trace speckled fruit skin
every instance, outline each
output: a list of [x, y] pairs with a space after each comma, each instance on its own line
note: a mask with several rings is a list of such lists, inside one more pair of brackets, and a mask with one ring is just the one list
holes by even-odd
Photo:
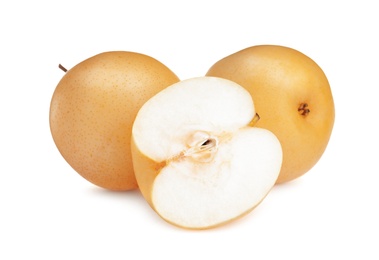
[[335, 116], [334, 102], [330, 86], [326, 76], [320, 67], [310, 58], [297, 50], [283, 46], [273, 45], [257, 45], [241, 50], [218, 61], [210, 68], [206, 75], [221, 77], [234, 81], [248, 90], [253, 98], [256, 110], [260, 117], [257, 127], [265, 128], [273, 132], [281, 142], [283, 150], [283, 165], [277, 183], [284, 183], [300, 177], [311, 169], [319, 160], [327, 147], [333, 128]]
[[67, 162], [83, 177], [90, 182], [102, 188], [113, 190], [128, 190], [137, 188], [137, 184], [133, 170], [130, 145], [132, 124], [139, 109], [149, 98], [168, 86], [179, 81], [178, 77], [162, 63], [151, 57], [140, 53], [121, 51], [114, 51], [101, 53], [83, 61], [67, 71], [56, 87], [51, 101], [49, 118], [51, 134], [58, 149]]

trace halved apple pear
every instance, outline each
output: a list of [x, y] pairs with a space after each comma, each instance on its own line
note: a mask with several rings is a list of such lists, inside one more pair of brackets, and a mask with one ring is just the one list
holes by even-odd
[[132, 131], [132, 154], [134, 170], [139, 187], [143, 195], [152, 208], [166, 221], [180, 227], [192, 229], [206, 229], [227, 223], [251, 211], [263, 200], [274, 185], [280, 172], [282, 160], [282, 151], [280, 143], [274, 134], [267, 130], [253, 126], [257, 119], [251, 95], [241, 86], [231, 81], [215, 77], [199, 77], [185, 80], [174, 84], [155, 95], [142, 106], [135, 119]]

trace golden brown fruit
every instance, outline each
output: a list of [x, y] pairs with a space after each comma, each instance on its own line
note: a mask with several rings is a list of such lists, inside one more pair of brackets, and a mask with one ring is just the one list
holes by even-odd
[[226, 224], [247, 214], [260, 204], [275, 184], [280, 171], [282, 160], [282, 151], [280, 143], [276, 136], [266, 129], [254, 127], [256, 121], [253, 101], [248, 91], [232, 81], [214, 77], [197, 77], [175, 83], [148, 100], [140, 109], [133, 124], [132, 137], [132, 155], [135, 174], [142, 194], [151, 207], [166, 221], [180, 227], [192, 229], [206, 229]]
[[295, 179], [308, 171], [318, 162], [325, 150], [329, 141], [334, 123], [335, 113], [333, 98], [329, 83], [322, 69], [309, 57], [298, 51], [284, 46], [268, 45], [261, 45], [247, 48], [226, 57], [215, 63], [205, 75], [222, 77], [233, 81], [245, 87], [253, 97], [256, 109], [261, 118], [257, 124], [258, 127], [266, 128], [274, 133], [281, 142], [283, 150], [283, 165], [277, 183], [282, 183]]
[[137, 185], [133, 170], [130, 147], [132, 125], [139, 108], [151, 97], [163, 89], [180, 80], [173, 72], [160, 62], [153, 58], [143, 54], [123, 51], [114, 51], [101, 53], [81, 62], [65, 73], [56, 88], [51, 101], [50, 112], [50, 128], [55, 144], [66, 161], [83, 177], [97, 186], [112, 190], [126, 190], [137, 188]]

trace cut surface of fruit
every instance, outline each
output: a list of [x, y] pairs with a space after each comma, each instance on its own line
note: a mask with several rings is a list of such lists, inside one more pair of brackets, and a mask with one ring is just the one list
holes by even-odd
[[249, 126], [255, 115], [254, 105], [250, 94], [240, 86], [228, 80], [212, 77], [200, 77], [179, 82], [165, 89], [146, 102], [138, 113], [133, 126], [132, 139], [132, 151], [134, 168], [138, 184], [143, 195], [155, 211], [165, 220], [178, 226], [195, 229], [204, 229], [226, 223], [249, 212], [261, 202], [275, 183], [279, 173], [282, 159], [281, 147], [277, 138], [268, 130]]
[[[152, 195], [154, 205], [159, 214], [169, 220], [182, 226], [206, 227], [210, 223], [215, 224], [225, 222], [245, 213], [251, 209], [253, 205], [257, 205], [268, 193], [276, 179], [278, 165], [272, 162], [273, 155], [269, 153], [277, 148], [277, 142], [271, 143], [272, 139], [261, 129], [251, 129], [245, 128], [237, 133], [231, 140], [222, 142], [212, 161], [204, 163], [194, 163], [192, 158], [186, 158], [171, 163], [164, 168], [156, 178]], [[254, 160], [250, 159], [250, 155], [254, 156]]]

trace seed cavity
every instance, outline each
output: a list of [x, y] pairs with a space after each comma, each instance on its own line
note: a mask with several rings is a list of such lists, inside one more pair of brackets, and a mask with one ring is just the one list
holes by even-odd
[[185, 151], [183, 155], [186, 157], [189, 157], [199, 162], [208, 162], [212, 161], [218, 149], [219, 139], [215, 136], [213, 136], [208, 133], [201, 131], [196, 131], [191, 137], [188, 144], [189, 144], [189, 148]]

